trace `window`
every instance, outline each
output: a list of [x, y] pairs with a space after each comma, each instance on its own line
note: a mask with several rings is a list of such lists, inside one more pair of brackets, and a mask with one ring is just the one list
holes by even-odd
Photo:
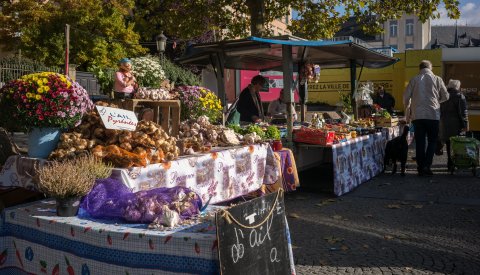
[[407, 49], [413, 49], [414, 48], [414, 44], [406, 44], [405, 47]]
[[407, 19], [406, 22], [406, 30], [405, 28], [406, 32], [405, 35], [408, 36], [413, 36], [414, 32], [414, 26], [413, 19]]
[[397, 37], [398, 26], [398, 22], [396, 20], [392, 20], [391, 22], [390, 20], [390, 37]]

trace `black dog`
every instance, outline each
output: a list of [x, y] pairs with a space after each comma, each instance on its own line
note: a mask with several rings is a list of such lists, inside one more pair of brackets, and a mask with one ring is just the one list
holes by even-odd
[[384, 165], [384, 172], [386, 167], [390, 163], [390, 159], [393, 162], [392, 175], [396, 173], [397, 169], [397, 161], [401, 161], [401, 176], [405, 176], [406, 163], [408, 154], [408, 145], [407, 136], [409, 131], [409, 127], [405, 125], [402, 135], [395, 138], [387, 142], [385, 150]]

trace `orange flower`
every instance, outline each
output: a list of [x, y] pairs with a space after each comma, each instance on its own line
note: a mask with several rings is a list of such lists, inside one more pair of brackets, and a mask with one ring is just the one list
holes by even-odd
[[249, 151], [252, 155], [255, 150], [255, 147], [252, 145], [249, 146]]
[[214, 160], [217, 159], [218, 155], [218, 153], [217, 152], [213, 152], [212, 151], [211, 156]]
[[287, 169], [287, 173], [290, 174], [294, 173], [293, 172], [293, 168], [292, 167], [288, 167]]
[[167, 170], [171, 168], [171, 162], [169, 161], [162, 163], [164, 169]]

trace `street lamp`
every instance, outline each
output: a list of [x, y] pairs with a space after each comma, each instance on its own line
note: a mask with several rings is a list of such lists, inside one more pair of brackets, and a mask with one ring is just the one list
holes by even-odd
[[165, 51], [166, 47], [167, 37], [163, 34], [163, 30], [161, 33], [161, 34], [156, 36], [156, 41], [157, 51], [159, 52], [162, 64], [163, 66], [163, 55]]

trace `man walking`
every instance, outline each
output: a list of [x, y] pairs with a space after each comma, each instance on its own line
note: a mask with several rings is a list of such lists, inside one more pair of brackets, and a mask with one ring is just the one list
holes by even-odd
[[[431, 168], [432, 161], [439, 132], [440, 108], [440, 103], [448, 100], [449, 95], [442, 78], [433, 74], [431, 61], [423, 60], [419, 65], [420, 73], [410, 80], [403, 97], [404, 105], [409, 112], [409, 116], [413, 123], [414, 129], [416, 148], [416, 157], [418, 176], [429, 176], [433, 175]], [[427, 136], [428, 144], [425, 151], [425, 139]]]

